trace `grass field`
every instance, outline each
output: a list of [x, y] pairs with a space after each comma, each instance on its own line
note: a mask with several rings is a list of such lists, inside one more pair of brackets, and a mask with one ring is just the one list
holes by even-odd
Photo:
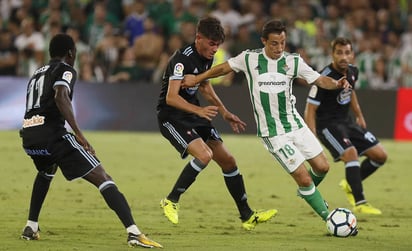
[[[383, 216], [371, 216], [357, 215], [360, 235], [350, 238], [339, 238], [328, 236], [323, 222], [312, 211], [303, 200], [296, 196], [296, 187], [292, 180], [265, 150], [258, 138], [252, 135], [223, 135], [225, 143], [237, 159], [241, 171], [244, 177], [251, 206], [257, 209], [277, 208], [280, 212], [271, 222], [260, 225], [252, 232], [242, 230], [235, 205], [226, 189], [218, 167], [213, 163], [200, 174], [196, 182], [181, 199], [180, 224], [175, 226], [168, 222], [163, 215], [158, 203], [170, 190], [186, 161], [179, 159], [177, 152], [157, 133], [97, 132], [86, 132], [86, 136], [94, 147], [107, 172], [112, 175], [119, 188], [127, 197], [138, 225], [147, 234], [164, 245], [164, 250], [183, 251], [255, 250], [259, 251], [280, 250], [284, 251], [295, 250], [309, 251], [316, 250], [388, 250], [395, 251], [412, 250], [412, 200], [411, 191], [412, 165], [412, 142], [381, 141], [389, 153], [389, 160], [385, 166], [364, 183], [366, 197], [375, 206], [383, 210]], [[94, 250], [107, 251], [128, 250], [125, 231], [116, 216], [105, 204], [97, 189], [81, 179], [68, 183], [58, 171], [40, 216], [41, 240], [31, 242], [20, 240], [19, 236], [27, 218], [29, 198], [35, 171], [30, 160], [22, 151], [16, 131], [0, 132], [1, 170], [0, 203], [1, 213], [0, 250], [21, 251], [81, 251]], [[331, 207], [350, 207], [338, 185], [344, 174], [342, 163], [332, 163], [331, 171], [319, 188]]]

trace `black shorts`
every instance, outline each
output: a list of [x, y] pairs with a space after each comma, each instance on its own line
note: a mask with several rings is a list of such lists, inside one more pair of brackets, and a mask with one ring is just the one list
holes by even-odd
[[[28, 139], [23, 138], [23, 147], [26, 152], [32, 159], [38, 171], [43, 172], [47, 171], [51, 166], [55, 165], [59, 166], [64, 176], [67, 180], [71, 180], [83, 177], [92, 171], [96, 167], [100, 165], [100, 161], [94, 156], [87, 152], [77, 141], [74, 135], [70, 133], [64, 135], [55, 139], [46, 141], [41, 139], [35, 143], [37, 141], [32, 138]], [[25, 142], [31, 142], [29, 144]]]
[[339, 124], [335, 123], [337, 124], [332, 124], [327, 127], [317, 131], [318, 136], [320, 140], [325, 146], [329, 151], [333, 157], [335, 162], [340, 160], [340, 157], [346, 149], [352, 146], [356, 148], [359, 156], [363, 154], [366, 150], [378, 144], [379, 142], [377, 138], [370, 132], [356, 124]]
[[194, 123], [192, 125], [187, 121], [170, 118], [166, 120], [158, 120], [160, 131], [163, 136], [171, 143], [180, 154], [183, 159], [188, 156], [187, 149], [190, 142], [198, 138], [202, 138], [204, 142], [211, 140], [217, 140], [222, 141], [217, 130], [212, 126], [207, 124], [203, 125]]

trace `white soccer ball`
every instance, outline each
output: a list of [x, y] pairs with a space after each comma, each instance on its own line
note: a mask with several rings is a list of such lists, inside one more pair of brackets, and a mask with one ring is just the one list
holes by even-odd
[[328, 232], [334, 236], [339, 237], [344, 237], [353, 236], [357, 235], [358, 231], [357, 228], [357, 220], [355, 216], [349, 209], [343, 208], [337, 208], [330, 212], [331, 213], [327, 216], [326, 223], [326, 224]]

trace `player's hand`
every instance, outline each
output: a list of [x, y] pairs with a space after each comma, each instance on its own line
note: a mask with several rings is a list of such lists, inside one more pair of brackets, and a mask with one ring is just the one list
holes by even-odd
[[197, 85], [196, 79], [196, 75], [190, 74], [186, 74], [184, 77], [184, 78], [181, 83], [181, 87], [184, 88], [188, 88], [193, 87]]
[[337, 89], [341, 88], [348, 89], [352, 89], [352, 87], [348, 81], [347, 81], [346, 77], [344, 77], [340, 78], [337, 82]]
[[231, 127], [234, 132], [239, 133], [245, 131], [246, 125], [247, 124], [243, 121], [237, 116], [229, 112], [227, 112], [222, 115], [225, 120], [229, 122]]
[[201, 107], [201, 108], [197, 113], [197, 115], [203, 118], [205, 118], [210, 121], [218, 114], [218, 107], [216, 106], [207, 106], [205, 107]]
[[81, 144], [86, 151], [95, 156], [95, 151], [88, 141], [87, 140], [82, 134], [76, 134], [75, 136], [77, 141]]

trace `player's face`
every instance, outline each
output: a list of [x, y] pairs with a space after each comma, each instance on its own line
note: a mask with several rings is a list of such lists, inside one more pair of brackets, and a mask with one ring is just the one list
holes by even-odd
[[353, 59], [353, 52], [351, 46], [352, 45], [343, 45], [337, 44], [332, 54], [333, 65], [335, 69], [341, 72], [346, 72], [350, 63], [352, 63]]
[[200, 34], [198, 34], [197, 37], [196, 45], [196, 49], [197, 49], [199, 54], [204, 57], [210, 60], [211, 58], [212, 60], [219, 47], [221, 43], [220, 41], [216, 41], [209, 39], [204, 36]]
[[285, 49], [286, 43], [286, 36], [285, 32], [283, 32], [279, 34], [274, 33], [270, 33], [267, 39], [263, 38], [261, 38], [261, 40], [265, 47], [265, 52], [268, 57], [272, 59], [277, 59], [281, 57], [282, 56]]

